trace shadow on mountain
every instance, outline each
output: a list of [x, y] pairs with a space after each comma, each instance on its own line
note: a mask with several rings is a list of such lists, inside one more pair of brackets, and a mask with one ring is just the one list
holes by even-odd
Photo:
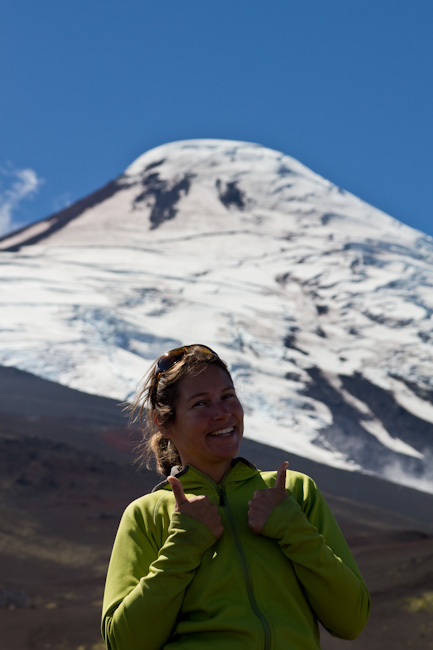
[[[433, 432], [433, 425], [411, 413], [397, 402], [391, 393], [374, 384], [359, 373], [355, 373], [351, 376], [338, 375], [338, 379], [343, 389], [354, 398], [355, 404], [343, 399], [341, 395], [318, 368], [307, 370], [311, 380], [303, 392], [307, 396], [326, 404], [332, 414], [332, 424], [323, 429], [315, 442], [319, 446], [323, 444], [341, 452], [347, 457], [372, 472], [385, 476], [394, 476], [396, 481], [403, 478], [405, 483], [412, 478], [433, 482], [433, 474], [431, 466], [431, 451], [425, 442], [431, 439]], [[368, 422], [374, 419], [379, 421], [390, 438], [388, 445], [370, 433], [368, 429]], [[391, 448], [394, 443], [397, 449], [401, 441], [412, 448], [419, 457], [399, 452]], [[368, 406], [370, 415], [360, 411], [356, 406], [356, 401]], [[426, 395], [424, 390], [423, 399], [432, 401], [432, 395]]]

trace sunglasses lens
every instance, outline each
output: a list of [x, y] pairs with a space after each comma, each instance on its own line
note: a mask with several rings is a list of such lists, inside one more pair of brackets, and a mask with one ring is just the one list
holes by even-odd
[[186, 351], [185, 347], [181, 348], [178, 348], [164, 354], [158, 361], [156, 369], [156, 372], [159, 373], [168, 371], [171, 367], [181, 360], [184, 355]]

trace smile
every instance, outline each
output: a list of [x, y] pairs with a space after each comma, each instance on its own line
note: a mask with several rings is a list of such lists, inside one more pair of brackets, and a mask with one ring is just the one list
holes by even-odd
[[234, 427], [231, 427], [227, 428], [215, 431], [208, 434], [210, 436], [227, 436], [234, 432]]

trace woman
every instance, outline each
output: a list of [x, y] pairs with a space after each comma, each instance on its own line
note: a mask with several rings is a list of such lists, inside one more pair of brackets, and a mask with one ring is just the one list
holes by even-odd
[[313, 481], [305, 475], [287, 470], [287, 463], [282, 463], [278, 472], [261, 472], [244, 459], [237, 457], [243, 433], [243, 412], [226, 365], [212, 350], [202, 345], [192, 345], [170, 351], [155, 362], [131, 411], [139, 416], [145, 436], [144, 455], [154, 454], [159, 472], [168, 477], [148, 494], [130, 504], [123, 515], [113, 548], [104, 596], [102, 633], [109, 650], [205, 650], [317, 650], [320, 646], [318, 620], [333, 635], [350, 640], [358, 635], [368, 619], [370, 599], [356, 563], [328, 507]]

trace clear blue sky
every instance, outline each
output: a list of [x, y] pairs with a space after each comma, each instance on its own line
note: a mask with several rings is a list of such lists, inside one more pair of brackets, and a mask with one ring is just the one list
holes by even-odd
[[0, 105], [0, 232], [46, 217], [115, 178], [137, 157], [150, 148], [174, 140], [194, 138], [222, 138], [256, 142], [291, 155], [325, 177], [408, 224], [433, 236], [432, 192], [433, 184], [433, 2], [426, 0], [221, 0], [212, 3], [207, 0], [72, 0], [2, 0], [0, 11], [1, 100]]

